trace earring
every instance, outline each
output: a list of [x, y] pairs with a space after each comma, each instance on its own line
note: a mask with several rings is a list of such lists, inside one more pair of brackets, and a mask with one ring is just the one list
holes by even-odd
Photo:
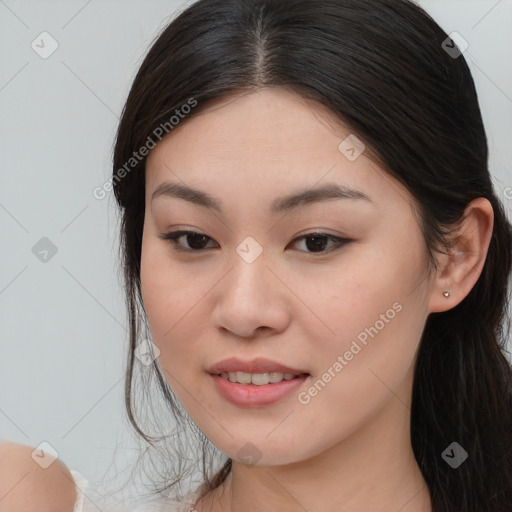
[[450, 296], [450, 292], [448, 291], [444, 291], [446, 292], [443, 292], [444, 297], [448, 298]]

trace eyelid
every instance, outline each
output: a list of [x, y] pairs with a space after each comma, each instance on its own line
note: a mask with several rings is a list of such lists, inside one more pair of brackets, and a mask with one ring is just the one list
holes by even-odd
[[[330, 234], [314, 228], [313, 230], [297, 236], [289, 244], [293, 244], [302, 239], [310, 238], [314, 236], [320, 236], [332, 241], [336, 244], [333, 248], [323, 251], [318, 252], [298, 251], [303, 253], [315, 256], [327, 255], [341, 248], [348, 243], [354, 240], [344, 237]], [[158, 238], [170, 242], [173, 249], [179, 252], [194, 253], [201, 254], [208, 250], [208, 248], [198, 249], [190, 249], [180, 246], [177, 242], [178, 239], [189, 234], [193, 234], [205, 237], [210, 241], [215, 240], [204, 233], [192, 230], [177, 230], [158, 235]]]

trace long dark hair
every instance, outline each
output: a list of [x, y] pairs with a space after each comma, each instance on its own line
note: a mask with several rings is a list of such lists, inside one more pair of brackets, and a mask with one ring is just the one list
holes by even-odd
[[[211, 101], [229, 94], [265, 87], [285, 87], [302, 96], [322, 102], [360, 137], [387, 172], [406, 186], [419, 205], [420, 222], [431, 263], [435, 264], [434, 249], [449, 247], [448, 228], [457, 224], [469, 202], [478, 197], [488, 198], [494, 210], [494, 227], [485, 265], [476, 285], [461, 303], [447, 312], [430, 314], [424, 331], [415, 368], [411, 414], [411, 440], [416, 460], [429, 487], [435, 512], [510, 512], [512, 505], [512, 369], [506, 357], [508, 285], [511, 268], [512, 230], [495, 193], [488, 168], [488, 147], [473, 79], [463, 55], [448, 50], [454, 46], [436, 22], [416, 4], [406, 0], [199, 0], [177, 16], [155, 41], [140, 68], [127, 99], [118, 130], [113, 163], [113, 188], [121, 213], [121, 252], [130, 324], [130, 345], [125, 386], [127, 414], [136, 431], [151, 444], [157, 439], [146, 434], [136, 418], [133, 381], [135, 364], [134, 351], [140, 339], [140, 329], [144, 316], [140, 285], [140, 261], [145, 202], [145, 157], [132, 160], [134, 151], [153, 145], [177, 123], [187, 122]], [[231, 459], [222, 459], [222, 466], [212, 473], [211, 462], [206, 462], [209, 441], [198, 432], [203, 444], [202, 472], [208, 490], [220, 485], [231, 470]], [[187, 418], [155, 363], [151, 368], [163, 398], [179, 421]], [[455, 470], [443, 460], [442, 452], [455, 441], [468, 453], [468, 459]]]

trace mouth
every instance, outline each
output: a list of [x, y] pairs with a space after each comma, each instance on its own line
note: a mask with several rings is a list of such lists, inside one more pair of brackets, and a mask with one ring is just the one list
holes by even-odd
[[241, 371], [231, 372], [225, 372], [225, 371], [218, 374], [212, 374], [217, 375], [230, 382], [248, 385], [261, 386], [269, 384], [278, 384], [284, 380], [287, 381], [310, 375], [307, 373], [301, 373], [299, 374], [276, 372], [250, 373]]
[[[248, 384], [229, 381], [229, 372], [227, 379], [221, 375], [213, 374], [210, 375], [213, 384], [219, 395], [232, 404], [241, 407], [262, 407], [271, 406], [291, 397], [295, 393], [304, 386], [310, 375], [306, 373], [295, 375], [291, 378], [286, 380], [283, 374], [283, 379], [276, 383]], [[249, 374], [251, 381], [254, 375]]]
[[310, 374], [304, 369], [294, 368], [269, 359], [261, 358], [256, 358], [249, 361], [245, 361], [232, 357], [218, 362], [210, 367], [207, 371], [212, 375], [217, 375], [234, 383], [260, 385], [265, 385], [271, 383], [278, 383], [284, 380], [291, 380], [300, 376]]
[[213, 380], [215, 387], [221, 396], [233, 404], [246, 407], [258, 407], [271, 405], [285, 398], [301, 387], [311, 374], [303, 369], [293, 368], [271, 360], [261, 358], [245, 361], [235, 358], [231, 358], [218, 362], [207, 370]]

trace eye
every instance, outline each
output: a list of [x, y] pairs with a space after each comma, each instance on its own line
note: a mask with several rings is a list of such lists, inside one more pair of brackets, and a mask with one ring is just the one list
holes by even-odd
[[[207, 235], [192, 231], [179, 230], [179, 231], [170, 232], [159, 236], [160, 239], [169, 241], [176, 251], [195, 252], [199, 252], [205, 249], [203, 245], [207, 239], [211, 239]], [[184, 247], [177, 241], [183, 237], [189, 245], [189, 247]]]
[[[205, 234], [193, 231], [180, 230], [159, 235], [160, 239], [169, 241], [172, 245], [174, 250], [186, 252], [203, 252], [207, 247], [204, 247], [208, 240], [213, 240]], [[303, 240], [311, 240], [311, 243], [306, 242], [306, 247], [311, 250], [305, 252], [320, 253], [330, 252], [350, 242], [351, 240], [320, 232], [312, 232], [298, 237], [292, 241], [292, 245]], [[190, 247], [185, 247], [178, 242], [182, 237]], [[327, 250], [324, 249], [330, 240], [334, 246]]]
[[[339, 237], [325, 233], [319, 232], [311, 232], [296, 238], [292, 243], [304, 240], [306, 245], [304, 246], [311, 250], [306, 252], [319, 253], [328, 253], [350, 242], [350, 240], [345, 238]], [[325, 248], [329, 241], [333, 244], [327, 251]]]

